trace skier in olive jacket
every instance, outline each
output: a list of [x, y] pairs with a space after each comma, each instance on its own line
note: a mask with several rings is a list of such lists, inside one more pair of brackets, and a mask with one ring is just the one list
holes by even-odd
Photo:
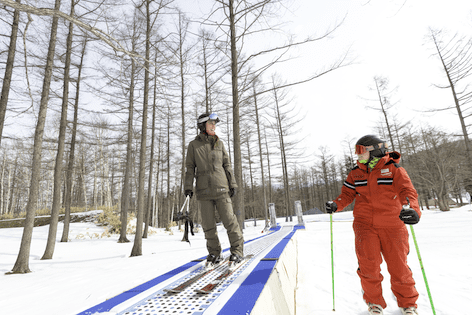
[[[355, 248], [359, 266], [357, 272], [360, 277], [364, 300], [369, 305], [369, 314], [381, 315], [387, 305], [382, 295], [382, 288], [381, 284], [383, 277], [380, 272], [380, 266], [384, 257], [391, 277], [391, 289], [403, 314], [408, 315], [416, 314], [418, 295], [412, 273], [407, 263], [407, 256], [409, 252], [409, 236], [405, 224], [415, 224], [419, 221], [421, 214], [417, 198], [417, 193], [405, 169], [398, 164], [400, 160], [400, 153], [395, 151], [387, 152], [387, 143], [374, 135], [368, 135], [359, 139], [356, 144], [356, 153], [358, 157], [357, 166], [352, 169], [344, 183], [341, 194], [334, 200], [326, 202], [326, 209], [328, 213], [339, 212], [355, 200], [355, 204], [353, 212], [354, 219], [353, 226], [355, 237]], [[402, 208], [407, 205], [406, 209]]]
[[215, 207], [229, 236], [231, 256], [229, 260], [233, 262], [241, 262], [243, 255], [243, 247], [244, 239], [236, 217], [233, 212], [231, 197], [236, 193], [237, 185], [233, 173], [228, 154], [223, 143], [215, 133], [216, 123], [220, 121], [217, 115], [205, 113], [199, 116], [197, 123], [200, 133], [194, 140], [189, 143], [186, 158], [186, 169], [184, 189], [185, 195], [191, 198], [193, 194], [193, 183], [195, 177], [196, 181], [195, 192], [200, 205], [202, 220], [202, 226], [207, 242], [207, 247], [209, 254], [207, 258], [207, 264], [215, 264], [222, 260], [221, 247], [217, 233], [215, 215]]

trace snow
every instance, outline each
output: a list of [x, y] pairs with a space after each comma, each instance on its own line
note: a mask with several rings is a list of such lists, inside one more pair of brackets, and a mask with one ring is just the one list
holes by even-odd
[[[44, 314], [52, 315], [76, 314], [190, 261], [207, 255], [202, 231], [190, 237], [191, 244], [180, 242], [184, 233], [174, 228], [172, 234], [161, 229], [152, 229], [152, 234], [143, 241], [143, 256], [129, 258], [133, 243], [117, 244], [118, 236], [101, 237], [105, 229], [92, 223], [71, 223], [70, 242], [59, 243], [63, 225], [59, 223], [58, 236], [53, 260], [40, 260], [46, 246], [48, 226], [35, 227], [31, 247], [30, 265], [31, 273], [18, 275], [4, 275], [12, 269], [17, 257], [23, 229], [19, 228], [0, 229], [0, 313], [12, 315], [31, 314], [39, 315]], [[354, 238], [352, 228], [352, 212], [333, 214], [335, 301], [335, 312], [333, 312], [329, 216], [324, 214], [304, 216], [307, 228], [298, 232], [298, 288], [296, 292], [297, 315], [312, 314], [348, 314], [367, 315], [367, 308], [362, 299], [360, 284], [357, 274], [357, 262], [354, 251]], [[472, 288], [472, 211], [469, 205], [446, 212], [435, 210], [424, 210], [421, 221], [414, 228], [437, 315], [463, 314], [468, 309]], [[433, 314], [413, 241], [410, 234], [410, 246], [409, 265], [413, 272], [420, 298], [418, 302], [420, 315]], [[384, 315], [401, 315], [389, 287], [389, 276], [383, 263], [383, 291], [388, 305]], [[244, 234], [246, 240], [259, 237], [263, 228], [262, 221], [255, 228], [253, 222], [247, 222]], [[224, 228], [220, 226], [219, 233], [223, 248], [230, 247]], [[280, 224], [285, 224], [285, 219], [279, 219]]]

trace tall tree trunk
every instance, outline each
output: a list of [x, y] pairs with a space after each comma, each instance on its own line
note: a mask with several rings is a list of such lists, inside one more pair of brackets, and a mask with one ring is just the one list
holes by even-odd
[[85, 38], [83, 45], [80, 62], [78, 69], [78, 73], [77, 82], [76, 92], [74, 104], [74, 115], [72, 128], [71, 135], [71, 142], [69, 156], [68, 166], [66, 176], [66, 185], [64, 201], [65, 201], [65, 211], [64, 226], [62, 235], [61, 242], [68, 242], [69, 231], [70, 225], [70, 219], [72, 196], [72, 189], [73, 183], [72, 179], [73, 175], [73, 170], [75, 159], [75, 152], [76, 140], [78, 117], [79, 98], [80, 92], [81, 75], [83, 67], [84, 60], [86, 48], [87, 41]]
[[[130, 201], [130, 191], [131, 173], [133, 165], [133, 126], [134, 100], [135, 78], [136, 67], [134, 59], [131, 59], [131, 70], [129, 94], [128, 122], [127, 135], [127, 142], [126, 159], [124, 177], [121, 195], [121, 208], [120, 219], [121, 221], [120, 236], [117, 243], [125, 243], [130, 242], [126, 234], [127, 229], [128, 213]], [[132, 50], [135, 51], [135, 42], [133, 39]]]
[[7, 204], [6, 209], [7, 209], [7, 213], [14, 213], [15, 198], [16, 184], [17, 180], [16, 179], [16, 175], [18, 171], [18, 154], [15, 158], [13, 174], [13, 182], [11, 182], [10, 174], [9, 177], [9, 195], [8, 200], [10, 200], [9, 204]]
[[[64, 152], [67, 121], [67, 116], [69, 96], [70, 71], [73, 37], [73, 23], [69, 23], [69, 31], [67, 39], [64, 73], [64, 77], [62, 103], [62, 108], [59, 133], [58, 142], [58, 146], [55, 164], [54, 177], [53, 201], [47, 243], [45, 251], [41, 259], [43, 260], [48, 259], [52, 259], [54, 252], [57, 234], [57, 228], [61, 203], [62, 172], [63, 168], [63, 158]], [[71, 7], [70, 16], [74, 16], [74, 0], [71, 0]]]
[[161, 134], [162, 130], [163, 129], [159, 128], [159, 133], [157, 146], [158, 150], [157, 155], [156, 176], [155, 187], [155, 206], [156, 204], [155, 211], [155, 215], [157, 219], [157, 225], [155, 222], [155, 226], [159, 227], [163, 227], [162, 224], [162, 207], [160, 206], [159, 189], [158, 189], [160, 186], [162, 191], [162, 185], [159, 185], [160, 173], [162, 157], [161, 156], [161, 141], [162, 139]]
[[293, 211], [290, 211], [291, 205], [291, 200], [289, 183], [288, 176], [288, 171], [286, 159], [285, 146], [284, 142], [282, 122], [279, 107], [277, 91], [274, 85], [274, 95], [275, 103], [276, 117], [279, 137], [281, 156], [283, 175], [284, 188], [286, 200], [286, 221], [288, 221], [288, 216], [290, 216], [290, 223], [292, 220], [292, 215]]
[[11, 208], [14, 202], [14, 195], [15, 179], [12, 183], [12, 177], [16, 179], [15, 173], [16, 175], [18, 164], [18, 154], [15, 158], [14, 169], [12, 174], [12, 168], [11, 164], [9, 169], [8, 184], [8, 189], [7, 193], [5, 209], [6, 209], [6, 213], [12, 213], [12, 209]]
[[[43, 136], [47, 110], [54, 58], [58, 24], [58, 17], [53, 17], [52, 21], [51, 32], [45, 70], [37, 123], [35, 131], [30, 188], [26, 210], [25, 226], [23, 232], [19, 253], [16, 261], [11, 273], [29, 273], [29, 259], [32, 235], [34, 225], [35, 213], [39, 192], [39, 184], [41, 172], [41, 160]], [[54, 9], [58, 11], [60, 8], [60, 0], [56, 0]]]
[[98, 196], [98, 186], [97, 182], [98, 177], [97, 168], [97, 152], [95, 152], [94, 155], [94, 173], [93, 192], [93, 199], [92, 203], [95, 210], [98, 206], [97, 202]]
[[269, 189], [268, 187], [269, 193], [269, 200], [268, 198], [269, 203], [272, 203], [272, 181], [271, 170], [270, 157], [268, 145], [267, 136], [266, 132], [264, 129], [264, 133], [265, 145], [267, 154], [268, 172], [268, 179]]
[[5, 200], [4, 196], [5, 192], [4, 186], [4, 182], [6, 163], [6, 154], [4, 154], [4, 156], [2, 166], [2, 173], [0, 181], [0, 215], [2, 215], [6, 212], [4, 212], [5, 206]]
[[260, 127], [259, 115], [258, 108], [256, 90], [255, 85], [253, 86], [254, 98], [255, 112], [257, 131], [259, 149], [259, 153], [261, 172], [261, 179], [263, 191], [263, 204], [265, 223], [268, 221], [268, 207], [266, 195], [265, 179], [264, 172], [263, 154], [262, 151], [262, 137]]
[[249, 174], [251, 185], [251, 204], [252, 212], [254, 220], [254, 226], [256, 226], [256, 218], [257, 216], [255, 210], [255, 198], [254, 193], [255, 189], [254, 188], [254, 184], [252, 168], [251, 152], [250, 145], [250, 133], [248, 133], [247, 136], [247, 142], [248, 158], [249, 170]]
[[[10, 42], [4, 76], [1, 94], [0, 99], [0, 145], [1, 143], [2, 137], [5, 118], [8, 100], [13, 70], [14, 65], [14, 61], [16, 50], [17, 35], [18, 31], [19, 20], [20, 10], [15, 9], [13, 18], [12, 29], [10, 38]], [[17, 4], [21, 2], [21, 0], [16, 0]]]
[[85, 152], [83, 149], [82, 153], [81, 170], [81, 177], [82, 183], [81, 188], [83, 192], [83, 196], [85, 205], [85, 209], [87, 212], [88, 206], [88, 202], [86, 185], [85, 178], [86, 171], [85, 166]]
[[236, 182], [239, 188], [239, 193], [236, 194], [234, 198], [234, 212], [238, 219], [239, 226], [243, 231], [245, 217], [242, 169], [241, 147], [240, 128], [239, 98], [238, 89], [238, 58], [236, 42], [236, 33], [234, 9], [234, 0], [229, 0], [229, 6], [230, 35], [231, 57], [231, 69], [232, 91], [233, 117], [233, 140], [234, 162], [234, 173]]
[[167, 135], [166, 133], [167, 141], [166, 146], [167, 164], [167, 188], [166, 199], [167, 207], [166, 205], [165, 219], [164, 217], [165, 223], [165, 227], [169, 227], [170, 229], [170, 220], [172, 212], [171, 205], [171, 195], [170, 197], [171, 189], [170, 183], [171, 181], [171, 167], [170, 158], [171, 154], [170, 137], [171, 121], [170, 116], [171, 118], [171, 113], [169, 104], [167, 104]]
[[146, 0], [145, 4], [146, 6], [146, 47], [144, 67], [145, 68], [143, 109], [142, 126], [141, 143], [140, 152], [139, 175], [138, 195], [137, 216], [136, 233], [132, 250], [131, 257], [142, 255], [143, 214], [144, 212], [145, 179], [146, 157], [147, 127], [148, 104], [149, 90], [149, 66], [150, 44], [151, 27], [150, 22], [150, 12], [149, 8], [151, 0]]
[[[185, 65], [187, 61], [187, 51], [184, 51], [184, 45], [188, 24], [184, 17], [182, 13], [179, 13], [179, 30], [178, 28], [179, 42], [178, 51], [180, 78], [180, 90], [181, 112], [181, 154], [182, 158], [181, 169], [180, 188], [179, 190], [181, 193], [185, 177], [185, 167], [186, 141], [185, 106], [185, 89], [186, 85], [185, 76]], [[175, 194], [179, 201], [181, 194]]]
[[[157, 99], [157, 66], [154, 72], [154, 92], [153, 103], [151, 140], [149, 171], [148, 184], [148, 194], [147, 203], [146, 214], [144, 219], [145, 223], [143, 238], [147, 238], [148, 234], [148, 228], [150, 223], [150, 219], [152, 211], [152, 186], [153, 176], [154, 154], [155, 132], [156, 115]], [[157, 64], [157, 52], [156, 54], [155, 64]]]
[[203, 33], [202, 40], [202, 52], [203, 70], [203, 74], [205, 90], [205, 107], [206, 111], [204, 112], [208, 113], [210, 112], [209, 105], [209, 97], [210, 89], [209, 91], [208, 73], [207, 54], [206, 43], [207, 39], [206, 38], [205, 33]]

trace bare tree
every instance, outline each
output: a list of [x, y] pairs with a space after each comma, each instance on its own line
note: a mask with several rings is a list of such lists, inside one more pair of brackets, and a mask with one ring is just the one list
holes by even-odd
[[[19, 254], [11, 273], [26, 273], [30, 272], [29, 265], [29, 258], [32, 235], [34, 224], [35, 213], [39, 190], [39, 183], [41, 168], [41, 159], [43, 135], [49, 97], [49, 90], [51, 82], [53, 64], [56, 44], [56, 40], [58, 24], [58, 16], [52, 19], [51, 31], [43, 84], [40, 105], [34, 139], [34, 146], [31, 176], [30, 189], [26, 211], [26, 217]], [[55, 10], [59, 10], [61, 4], [60, 0], [55, 0]]]
[[[155, 136], [157, 107], [157, 84], [158, 70], [156, 66], [154, 69], [154, 78], [153, 97], [151, 133], [151, 137], [150, 160], [149, 165], [148, 188], [148, 194], [146, 212], [144, 220], [145, 224], [143, 238], [147, 238], [148, 232], [148, 228], [150, 223], [153, 206], [152, 199], [153, 173], [153, 169], [155, 161], [154, 158]], [[155, 63], [157, 63], [157, 48], [156, 50], [155, 59]], [[157, 199], [157, 194], [155, 194], [155, 198]]]
[[322, 178], [324, 186], [325, 186], [325, 200], [331, 200], [336, 197], [335, 196], [335, 192], [330, 189], [332, 185], [332, 181], [330, 178], [330, 165], [332, 165], [334, 158], [330, 153], [329, 155], [328, 149], [325, 147], [320, 147], [318, 151], [320, 152], [319, 156], [320, 160], [320, 166], [319, 166], [321, 178]]
[[[62, 181], [63, 159], [66, 135], [67, 119], [67, 115], [69, 100], [69, 90], [70, 74], [72, 50], [74, 23], [69, 23], [69, 30], [66, 43], [66, 47], [64, 73], [64, 79], [62, 101], [62, 107], [58, 140], [57, 153], [55, 161], [54, 176], [54, 183], [53, 200], [51, 212], [51, 220], [49, 226], [49, 230], [47, 243], [45, 251], [41, 259], [52, 259], [56, 242], [57, 228], [60, 206], [61, 208], [61, 193]], [[71, 0], [71, 8], [70, 15], [74, 17], [75, 11], [75, 1]]]
[[203, 98], [203, 102], [206, 112], [210, 113], [216, 102], [222, 89], [218, 89], [218, 84], [226, 73], [223, 68], [224, 64], [221, 55], [221, 51], [224, 49], [222, 43], [216, 41], [213, 33], [201, 28], [199, 31], [199, 39], [201, 47], [197, 52], [198, 60], [197, 65], [201, 70], [203, 82], [203, 89], [204, 93]]
[[[121, 223], [120, 236], [117, 243], [127, 243], [129, 241], [126, 235], [127, 228], [128, 214], [130, 202], [130, 197], [131, 175], [133, 164], [133, 142], [134, 136], [133, 127], [135, 95], [135, 81], [138, 71], [135, 60], [131, 59], [131, 64], [129, 77], [130, 83], [129, 87], [128, 104], [127, 136], [126, 154], [125, 167], [121, 198], [121, 212], [120, 217]], [[136, 15], [134, 15], [134, 20], [131, 39], [132, 50], [133, 52], [138, 44], [137, 39], [138, 28], [136, 20]]]
[[[182, 186], [184, 181], [185, 171], [186, 138], [186, 102], [189, 85], [187, 78], [189, 74], [192, 46], [187, 44], [188, 40], [187, 38], [189, 25], [190, 22], [180, 10], [178, 16], [176, 40], [176, 47], [171, 49], [174, 55], [177, 60], [180, 89], [179, 93], [180, 101], [181, 129], [180, 137], [181, 139], [181, 168], [180, 187], [179, 191], [182, 191]], [[181, 194], [176, 194], [176, 198], [180, 199]]]
[[[17, 37], [18, 31], [20, 11], [16, 9], [14, 11], [12, 27], [10, 39], [10, 43], [8, 47], [8, 54], [5, 71], [0, 99], [0, 145], [1, 143], [3, 130], [5, 118], [9, 95], [15, 58]], [[19, 4], [21, 0], [16, 0]]]
[[472, 73], [472, 38], [468, 37], [461, 37], [457, 34], [453, 36], [446, 42], [443, 39], [444, 36], [441, 31], [430, 29], [429, 39], [434, 44], [435, 52], [439, 59], [447, 79], [447, 84], [443, 85], [435, 85], [439, 88], [444, 89], [450, 89], [453, 99], [453, 106], [441, 109], [441, 111], [455, 108], [459, 118], [465, 145], [467, 159], [468, 173], [468, 178], [466, 182], [466, 190], [472, 195], [472, 151], [468, 130], [471, 124], [466, 124], [466, 119], [472, 116], [472, 110], [470, 104], [472, 101], [472, 86], [470, 83], [470, 76]]
[[262, 144], [261, 123], [259, 120], [259, 110], [257, 93], [256, 86], [256, 80], [253, 84], [254, 98], [254, 106], [257, 131], [258, 145], [259, 151], [259, 155], [261, 171], [261, 181], [263, 192], [263, 205], [265, 222], [269, 221], [268, 220], [268, 206], [266, 194], [266, 189], [265, 182], [263, 157]]
[[139, 173], [138, 178], [139, 178], [137, 202], [137, 211], [136, 233], [133, 246], [130, 257], [142, 255], [143, 218], [145, 209], [144, 208], [145, 178], [146, 156], [147, 134], [148, 103], [149, 91], [149, 64], [150, 48], [151, 26], [151, 19], [150, 4], [151, 0], [145, 0], [141, 5], [145, 7], [146, 30], [145, 51], [146, 56], [144, 68], [145, 68], [144, 88], [143, 99], [142, 124], [141, 131], [141, 145], [139, 153]]
[[437, 196], [440, 210], [445, 211], [449, 211], [449, 187], [453, 180], [454, 168], [457, 164], [457, 161], [450, 156], [450, 152], [454, 150], [453, 148], [454, 144], [450, 142], [444, 134], [432, 129], [428, 130], [421, 130], [421, 134], [424, 146], [424, 150], [420, 153], [421, 159], [418, 160], [422, 165], [417, 166], [417, 172], [422, 179], [424, 180]]
[[78, 116], [80, 84], [81, 83], [83, 66], [87, 43], [87, 39], [84, 37], [80, 61], [78, 68], [78, 74], [77, 78], [76, 91], [74, 103], [74, 113], [72, 125], [71, 136], [71, 141], [68, 161], [68, 165], [66, 175], [66, 184], [64, 196], [65, 211], [64, 226], [62, 235], [61, 242], [67, 242], [69, 233], [72, 196], [73, 176], [75, 157], [75, 152], [77, 132]]
[[[254, 97], [250, 91], [245, 99], [241, 97], [244, 92], [251, 90], [251, 80], [260, 77], [274, 65], [289, 58], [284, 59], [289, 50], [294, 47], [323, 39], [332, 34], [339, 25], [336, 26], [321, 37], [311, 37], [298, 41], [291, 40], [281, 45], [253, 52], [246, 56], [244, 54], [244, 44], [247, 38], [253, 35], [273, 32], [275, 28], [270, 26], [269, 20], [277, 15], [277, 11], [283, 5], [281, 0], [257, 0], [251, 1], [217, 0], [218, 9], [214, 10], [202, 24], [214, 27], [218, 30], [222, 30], [222, 38], [227, 40], [229, 52], [233, 117], [233, 158], [235, 178], [238, 186], [243, 186], [241, 150], [240, 125], [240, 107], [246, 100]], [[301, 78], [295, 82], [290, 82], [277, 88], [286, 87], [307, 82], [348, 64], [345, 55], [327, 68], [307, 78]], [[235, 213], [242, 228], [245, 217], [244, 210], [244, 196], [237, 194], [234, 199]], [[258, 67], [252, 67], [258, 58], [272, 56], [271, 61]], [[223, 10], [223, 20], [218, 22], [212, 22], [219, 9]], [[271, 84], [267, 89], [259, 91], [258, 94], [272, 92], [273, 88]], [[242, 76], [244, 68], [246, 76]]]
[[[123, 47], [122, 43], [116, 39], [110, 34], [88, 24], [80, 19], [75, 18], [65, 13], [60, 11], [59, 8], [49, 9], [51, 8], [40, 8], [29, 5], [22, 4], [18, 2], [11, 0], [0, 0], [0, 4], [10, 7], [21, 12], [24, 12], [40, 16], [50, 16], [56, 18], [60, 18], [72, 22], [76, 25], [83, 30], [88, 32], [96, 37], [102, 41], [116, 52], [120, 52], [125, 54], [137, 61], [145, 58], [136, 52], [132, 52]], [[166, 0], [171, 1], [173, 0]]]
[[375, 90], [379, 107], [368, 106], [368, 108], [373, 109], [382, 113], [386, 126], [388, 135], [390, 142], [392, 151], [396, 149], [395, 148], [393, 138], [393, 133], [389, 119], [391, 119], [391, 113], [388, 111], [397, 103], [392, 101], [392, 96], [397, 90], [397, 88], [389, 90], [389, 80], [385, 77], [375, 76], [374, 79], [375, 86], [373, 89]]

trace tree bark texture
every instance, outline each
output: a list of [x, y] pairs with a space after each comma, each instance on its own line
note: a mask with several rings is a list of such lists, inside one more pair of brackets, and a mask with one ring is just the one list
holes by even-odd
[[[49, 98], [49, 93], [52, 75], [52, 69], [54, 60], [58, 23], [58, 17], [54, 17], [52, 20], [51, 32], [47, 57], [41, 97], [37, 124], [35, 129], [31, 176], [30, 189], [26, 210], [25, 226], [23, 232], [19, 253], [16, 261], [11, 273], [26, 273], [30, 272], [29, 265], [29, 259], [31, 242], [34, 223], [35, 213], [39, 192], [39, 183], [41, 171], [41, 160], [43, 136]], [[55, 10], [59, 10], [61, 2], [60, 0], [55, 0]]]

